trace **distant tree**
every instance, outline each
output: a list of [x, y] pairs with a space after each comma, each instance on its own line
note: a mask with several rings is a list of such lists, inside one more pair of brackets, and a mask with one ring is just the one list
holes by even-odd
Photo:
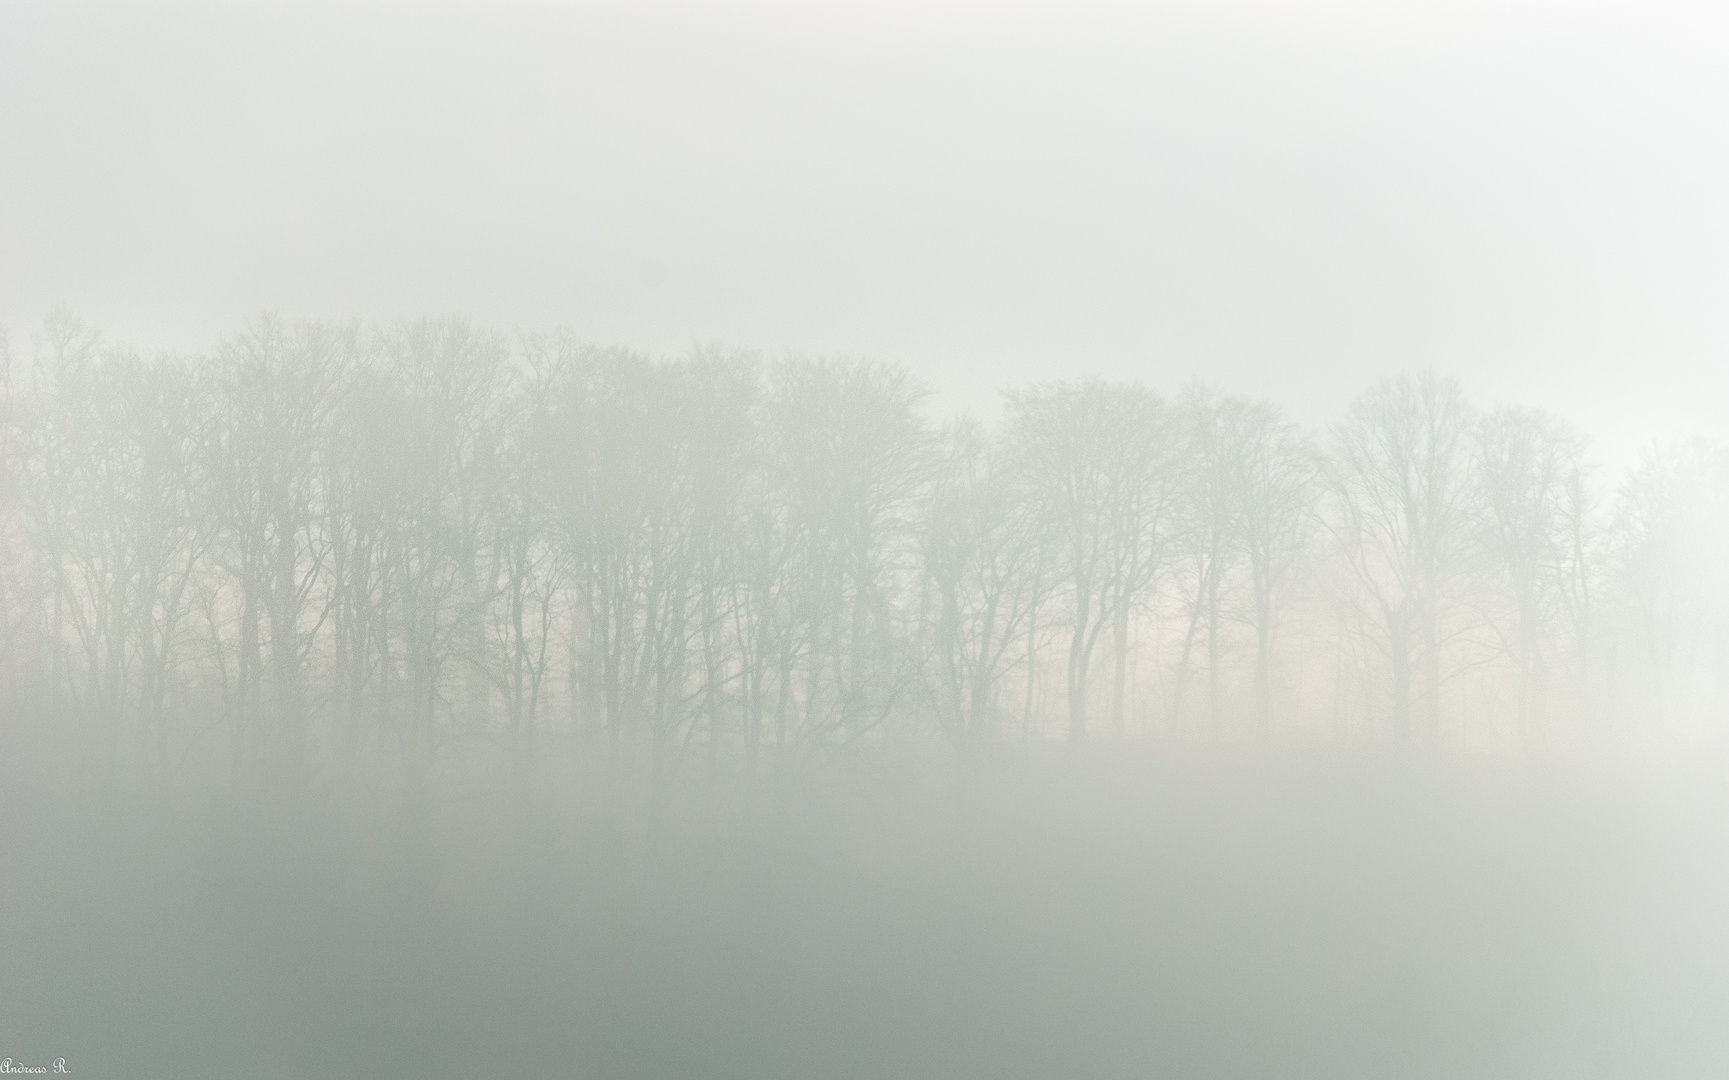
[[75, 534], [69, 517], [75, 488], [73, 473], [82, 435], [77, 422], [78, 395], [63, 386], [69, 380], [76, 381], [100, 357], [100, 332], [63, 308], [50, 311], [36, 340], [29, 376], [31, 396], [22, 406], [12, 405], [18, 418], [17, 480], [26, 506], [21, 510], [23, 542], [31, 552], [30, 567], [15, 571], [27, 607], [36, 610], [38, 667], [45, 684], [37, 703], [58, 723], [66, 719], [73, 676], [69, 640], [69, 607], [81, 601], [67, 569]]
[[1229, 422], [1229, 408], [1216, 392], [1200, 384], [1191, 384], [1178, 401], [1183, 451], [1181, 522], [1178, 532], [1184, 574], [1181, 601], [1186, 624], [1176, 677], [1172, 707], [1174, 721], [1183, 722], [1194, 647], [1204, 633], [1206, 661], [1209, 730], [1217, 736], [1221, 723], [1219, 676], [1221, 618], [1227, 574], [1241, 554], [1233, 539], [1234, 515], [1239, 494], [1232, 471], [1236, 432]]
[[993, 445], [976, 423], [962, 418], [944, 431], [942, 461], [923, 516], [922, 565], [933, 611], [927, 617], [937, 694], [937, 712], [946, 736], [962, 749], [988, 736], [996, 714], [1003, 678], [1011, 664], [1011, 648], [1021, 639], [1048, 584], [1040, 571], [1041, 521], [999, 446]]
[[1511, 700], [1527, 744], [1543, 740], [1553, 672], [1571, 670], [1578, 697], [1612, 698], [1616, 642], [1637, 636], [1635, 679], [1653, 673], [1669, 706], [1709, 666], [1722, 709], [1729, 690], [1729, 452], [1698, 440], [1655, 447], [1619, 484], [1611, 516], [1577, 430], [1541, 410], [1503, 408], [1475, 418], [1454, 382], [1431, 375], [1386, 379], [1355, 400], [1324, 449], [1272, 404], [1192, 386], [1168, 403], [1140, 385], [1078, 379], [1009, 392], [1001, 429], [928, 420], [925, 389], [904, 369], [857, 359], [788, 357], [772, 365], [710, 347], [671, 361], [584, 345], [567, 334], [510, 341], [450, 319], [381, 331], [261, 318], [198, 359], [136, 357], [66, 312], [53, 312], [24, 368], [0, 347], [0, 667], [8, 723], [39, 713], [49, 729], [159, 785], [173, 782], [210, 732], [226, 730], [235, 783], [375, 782], [394, 769], [418, 800], [450, 745], [506, 748], [521, 769], [538, 768], [546, 735], [604, 733], [612, 764], [646, 750], [655, 780], [697, 759], [719, 769], [736, 746], [750, 769], [768, 747], [778, 768], [803, 767], [863, 741], [917, 727], [966, 752], [1005, 732], [1011, 710], [1027, 735], [1059, 667], [1070, 738], [1082, 738], [1107, 684], [1111, 731], [1127, 732], [1137, 643], [1144, 632], [1176, 658], [1171, 713], [1179, 718], [1203, 675], [1211, 730], [1242, 700], [1259, 731], [1270, 731], [1285, 662], [1335, 671], [1331, 715], [1340, 731], [1353, 698], [1399, 740], [1439, 737], [1442, 683], [1471, 670], [1458, 703]]
[[1315, 543], [1326, 465], [1312, 438], [1297, 425], [1283, 418], [1275, 404], [1232, 397], [1221, 404], [1219, 422], [1223, 432], [1223, 476], [1231, 542], [1241, 553], [1248, 570], [1251, 602], [1249, 620], [1254, 636], [1253, 707], [1256, 726], [1264, 732], [1270, 725], [1272, 657], [1281, 604]]
[[1116, 647], [1112, 722], [1119, 731], [1123, 727], [1129, 617], [1146, 600], [1163, 566], [1169, 514], [1175, 495], [1175, 441], [1164, 403], [1139, 385], [1086, 381], [1045, 385], [1007, 395], [1009, 454], [1046, 522], [1046, 535], [1056, 551], [1052, 563], [1063, 580], [1070, 619], [1067, 686], [1070, 737], [1079, 738], [1086, 730], [1091, 656], [1102, 630], [1112, 626]]
[[1656, 446], [1647, 451], [1624, 481], [1618, 494], [1613, 525], [1618, 578], [1631, 601], [1638, 636], [1657, 676], [1659, 693], [1668, 700], [1682, 660], [1694, 657], [1702, 645], [1721, 650], [1729, 624], [1729, 560], [1722, 554], [1729, 549], [1729, 450], [1716, 443], [1695, 439]]
[[332, 546], [323, 512], [323, 458], [344, 385], [358, 359], [357, 331], [311, 324], [292, 327], [265, 317], [223, 344], [217, 355], [211, 392], [213, 416], [204, 448], [218, 558], [238, 594], [238, 640], [218, 648], [234, 648], [233, 683], [227, 692], [237, 763], [249, 750], [269, 752], [279, 778], [293, 785], [305, 782], [312, 749], [308, 734], [306, 663], [329, 612], [329, 592], [320, 590]]
[[477, 331], [459, 319], [403, 325], [380, 339], [381, 363], [389, 381], [395, 415], [387, 541], [393, 638], [399, 643], [407, 708], [396, 731], [405, 762], [415, 783], [423, 783], [435, 756], [442, 718], [455, 728], [472, 730], [485, 725], [490, 708], [486, 618], [499, 559], [495, 495], [502, 481], [498, 458], [497, 412], [507, 385], [507, 350], [502, 339]]
[[1491, 616], [1488, 621], [1517, 672], [1516, 720], [1525, 744], [1533, 747], [1542, 739], [1550, 659], [1560, 645], [1557, 634], [1568, 611], [1576, 612], [1571, 627], [1579, 633], [1588, 614], [1589, 576], [1584, 564], [1583, 530], [1588, 528], [1589, 507], [1583, 504], [1584, 438], [1561, 418], [1539, 410], [1503, 406], [1480, 419], [1475, 430], [1474, 451], [1478, 506], [1478, 539], [1490, 565], [1497, 593], [1506, 599], [1505, 617]]
[[495, 435], [490, 442], [490, 481], [480, 492], [488, 525], [489, 573], [481, 593], [495, 599], [491, 630], [495, 640], [487, 652], [500, 659], [491, 667], [495, 684], [505, 695], [508, 733], [513, 749], [523, 757], [532, 756], [562, 599], [571, 568], [569, 554], [558, 541], [549, 489], [552, 466], [548, 436], [553, 382], [558, 376], [556, 364], [546, 352], [532, 351], [519, 379], [507, 382], [497, 409]]
[[770, 481], [780, 492], [798, 546], [790, 577], [800, 595], [798, 620], [804, 636], [805, 675], [802, 702], [805, 734], [820, 741], [836, 737], [846, 742], [884, 723], [918, 680], [918, 663], [911, 647], [905, 600], [917, 538], [916, 515], [934, 467], [934, 438], [920, 408], [928, 392], [901, 368], [853, 359], [818, 360], [790, 358], [771, 369], [765, 413]]
[[1425, 738], [1438, 735], [1443, 619], [1470, 554], [1468, 446], [1471, 418], [1457, 383], [1429, 372], [1416, 377], [1404, 375], [1378, 383], [1353, 402], [1334, 435], [1332, 530], [1356, 584], [1360, 615], [1366, 619], [1391, 670], [1391, 727], [1401, 743], [1410, 737], [1412, 704], [1420, 705]]

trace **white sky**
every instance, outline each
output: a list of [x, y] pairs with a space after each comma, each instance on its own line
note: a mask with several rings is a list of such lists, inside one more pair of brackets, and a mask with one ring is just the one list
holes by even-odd
[[695, 341], [864, 354], [906, 363], [938, 389], [940, 405], [990, 411], [998, 388], [1085, 371], [1171, 388], [1194, 376], [1278, 399], [1300, 418], [1320, 424], [1377, 375], [1427, 365], [1460, 375], [1476, 400], [1546, 404], [1595, 431], [1610, 458], [1674, 428], [1729, 435], [1729, 22], [1705, 4], [1235, 2], [1093, 7], [1054, 3], [734, 4], [708, 2], [559, 7], [36, 5], [0, 6], [0, 316], [20, 352], [49, 306], [60, 302], [146, 348], [200, 348], [255, 313], [377, 319], [458, 312], [503, 329], [568, 325], [592, 340], [676, 353]]

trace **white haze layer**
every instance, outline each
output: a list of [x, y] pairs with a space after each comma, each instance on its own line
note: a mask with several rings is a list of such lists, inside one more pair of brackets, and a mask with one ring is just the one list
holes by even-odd
[[1109, 6], [950, 4], [638, 4], [523, 7], [7, 4], [0, 16], [0, 312], [19, 357], [50, 307], [64, 303], [120, 341], [194, 351], [256, 313], [379, 320], [457, 312], [499, 328], [569, 326], [587, 340], [677, 354], [694, 342], [865, 355], [906, 365], [937, 388], [939, 406], [993, 414], [1000, 388], [1088, 372], [1172, 389], [1193, 377], [1279, 400], [1304, 422], [1329, 423], [1354, 393], [1386, 373], [1430, 366], [1460, 376], [1474, 400], [1542, 403], [1591, 429], [1611, 462], [1679, 429], [1720, 435], [1729, 398], [1725, 319], [1729, 98], [1725, 21], [1711, 5], [1241, 3]]

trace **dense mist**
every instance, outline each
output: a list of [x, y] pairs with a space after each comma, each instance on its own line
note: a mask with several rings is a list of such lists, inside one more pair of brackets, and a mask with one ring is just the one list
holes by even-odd
[[1003, 0], [588, 0], [558, 4], [9, 1], [0, 14], [0, 1075], [169, 1078], [612, 1078], [1689, 1080], [1729, 1075], [1729, 412], [1728, 19], [1703, 3]]
[[1314, 432], [1285, 418], [1277, 403], [1190, 385], [1168, 392], [1088, 377], [1004, 390], [1000, 420], [934, 415], [915, 376], [890, 364], [848, 357], [758, 357], [709, 347], [675, 360], [592, 346], [564, 333], [507, 337], [449, 319], [380, 329], [259, 319], [201, 357], [141, 359], [62, 311], [6, 382], [5, 664], [8, 711], [162, 785], [200, 761], [224, 761], [235, 780], [264, 767], [298, 787], [323, 767], [422, 789], [446, 749], [471, 743], [526, 760], [545, 733], [575, 737], [667, 776], [700, 764], [777, 770], [879, 739], [912, 739], [962, 757], [1010, 742], [1154, 735], [1263, 740], [1282, 733], [1384, 745], [1534, 753], [1639, 731], [1703, 737], [1723, 718], [1729, 450], [1678, 438], [1613, 474], [1593, 463], [1588, 437], [1560, 416], [1532, 407], [1473, 408], [1453, 379], [1427, 371], [1367, 386], [1330, 429]]
[[144, 358], [58, 311], [6, 369], [1, 667], [6, 743], [7, 1021], [19, 1058], [157, 1075], [463, 1075], [498, 1067], [542, 1075], [1641, 1075], [1725, 1060], [1718, 1013], [1723, 792], [1729, 452], [1709, 441], [1674, 440], [1619, 473], [1595, 465], [1585, 433], [1541, 408], [1475, 408], [1446, 375], [1413, 372], [1367, 386], [1329, 429], [1305, 429], [1266, 399], [1083, 378], [1006, 389], [997, 421], [936, 414], [911, 372], [867, 359], [702, 350], [667, 360], [559, 334], [503, 336], [454, 319], [384, 327], [254, 320], [202, 355]]

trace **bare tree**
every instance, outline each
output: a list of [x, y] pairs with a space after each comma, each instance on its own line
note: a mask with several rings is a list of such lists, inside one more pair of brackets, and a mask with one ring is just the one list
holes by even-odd
[[772, 370], [767, 403], [771, 480], [781, 490], [799, 549], [791, 573], [798, 591], [806, 670], [802, 704], [808, 737], [850, 740], [882, 724], [917, 679], [917, 660], [908, 645], [904, 600], [916, 538], [915, 515], [932, 468], [933, 437], [919, 409], [928, 392], [902, 369], [854, 359], [818, 360], [791, 358]]
[[[240, 621], [233, 719], [239, 757], [249, 736], [269, 739], [279, 776], [291, 784], [303, 783], [310, 764], [305, 664], [329, 611], [328, 596], [319, 592], [331, 547], [321, 508], [322, 456], [343, 383], [357, 359], [357, 332], [316, 325], [289, 326], [265, 317], [221, 347], [216, 375], [214, 430], [207, 451], [223, 558], [239, 592]], [[255, 690], [267, 690], [263, 716], [252, 712]]]
[[945, 431], [943, 461], [925, 510], [921, 562], [936, 611], [930, 615], [930, 648], [938, 690], [938, 712], [946, 737], [963, 750], [989, 734], [1013, 644], [1021, 638], [1047, 585], [1039, 567], [1043, 524], [1006, 462], [1003, 450], [992, 445], [976, 424], [963, 418]]
[[1270, 727], [1272, 657], [1280, 609], [1287, 590], [1315, 544], [1325, 462], [1313, 439], [1297, 425], [1284, 419], [1273, 403], [1233, 397], [1222, 403], [1220, 422], [1225, 431], [1223, 465], [1232, 545], [1238, 547], [1248, 568], [1251, 599], [1249, 620], [1254, 636], [1253, 709], [1256, 725], [1263, 733]]
[[1006, 396], [1009, 412], [1007, 434], [1015, 469], [1023, 475], [1030, 495], [1045, 516], [1069, 606], [1070, 624], [1067, 677], [1070, 737], [1078, 738], [1085, 733], [1092, 652], [1103, 629], [1112, 626], [1117, 647], [1113, 689], [1113, 725], [1120, 730], [1123, 724], [1129, 617], [1147, 598], [1162, 564], [1168, 512], [1173, 502], [1173, 442], [1162, 402], [1140, 386], [1090, 381], [1046, 385]]
[[1235, 432], [1227, 420], [1227, 407], [1214, 390], [1194, 383], [1185, 390], [1178, 404], [1184, 450], [1182, 519], [1178, 532], [1185, 582], [1182, 599], [1186, 624], [1177, 670], [1172, 706], [1173, 720], [1184, 723], [1186, 693], [1192, 668], [1191, 658], [1199, 636], [1205, 635], [1209, 732], [1217, 737], [1221, 726], [1219, 673], [1222, 602], [1226, 588], [1226, 576], [1240, 554], [1232, 533], [1237, 492], [1232, 469]]
[[[859, 360], [791, 357], [770, 365], [708, 347], [674, 361], [584, 346], [568, 335], [508, 342], [454, 320], [404, 325], [367, 338], [356, 328], [257, 321], [201, 359], [140, 359], [58, 312], [40, 337], [28, 373], [0, 363], [0, 666], [12, 714], [38, 711], [91, 748], [167, 784], [209, 731], [227, 730], [235, 782], [269, 779], [299, 790], [337, 764], [353, 782], [398, 768], [417, 798], [448, 748], [507, 748], [524, 767], [556, 730], [607, 732], [608, 762], [646, 749], [657, 779], [694, 761], [722, 769], [735, 745], [750, 764], [767, 745], [789, 769], [896, 730], [929, 730], [965, 753], [996, 737], [1010, 708], [1030, 736], [1048, 678], [1060, 668], [1070, 738], [1087, 733], [1093, 696], [1109, 684], [1111, 730], [1126, 733], [1142, 639], [1166, 636], [1177, 659], [1174, 713], [1204, 670], [1211, 730], [1244, 700], [1260, 732], [1307, 702], [1297, 691], [1275, 701], [1281, 660], [1303, 643], [1335, 673], [1329, 712], [1338, 731], [1357, 707], [1403, 740], [1438, 738], [1444, 682], [1490, 704], [1508, 690], [1528, 745], [1543, 738], [1551, 673], [1568, 663], [1585, 687], [1591, 658], [1637, 630], [1646, 669], [1677, 690], [1703, 660], [1729, 671], [1729, 469], [1719, 446], [1685, 442], [1655, 449], [1622, 484], [1609, 530], [1581, 435], [1540, 410], [1502, 409], [1475, 421], [1453, 382], [1430, 375], [1389, 379], [1360, 396], [1334, 431], [1329, 458], [1272, 404], [1191, 387], [1169, 405], [1142, 386], [1082, 379], [1010, 393], [999, 433], [963, 419], [937, 431], [924, 415], [925, 390], [903, 369]], [[1301, 598], [1336, 602], [1305, 625]], [[569, 680], [550, 678], [562, 651]]]
[[1729, 633], [1729, 573], [1721, 554], [1729, 544], [1729, 452], [1721, 445], [1696, 438], [1652, 447], [1625, 479], [1618, 494], [1613, 527], [1617, 576], [1629, 601], [1638, 638], [1655, 674], [1659, 710], [1670, 712], [1675, 705], [1680, 678], [1697, 659], [1701, 647], [1720, 652]]
[[1505, 617], [1494, 611], [1488, 621], [1517, 671], [1516, 719], [1523, 740], [1533, 749], [1542, 739], [1550, 657], [1559, 646], [1556, 623], [1571, 599], [1580, 606], [1588, 602], [1588, 578], [1584, 577], [1582, 535], [1589, 509], [1581, 505], [1584, 438], [1562, 419], [1539, 410], [1503, 406], [1482, 418], [1476, 427], [1475, 460], [1479, 502], [1478, 518], [1479, 540], [1506, 602]]
[[1358, 587], [1360, 614], [1367, 618], [1391, 671], [1390, 719], [1395, 738], [1402, 743], [1410, 737], [1412, 703], [1420, 705], [1425, 738], [1438, 736], [1441, 682], [1442, 622], [1469, 551], [1468, 411], [1457, 383], [1427, 372], [1417, 377], [1403, 375], [1377, 384], [1351, 404], [1334, 437], [1332, 530]]

